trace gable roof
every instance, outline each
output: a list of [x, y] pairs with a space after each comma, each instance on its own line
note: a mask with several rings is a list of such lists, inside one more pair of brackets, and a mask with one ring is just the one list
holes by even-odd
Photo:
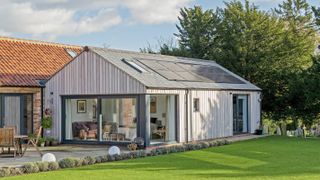
[[226, 69], [215, 62], [210, 60], [170, 56], [155, 54], [150, 54], [104, 48], [92, 47], [87, 48], [100, 56], [131, 76], [135, 78], [148, 88], [179, 89], [215, 89], [246, 90], [260, 91], [261, 89], [235, 74]]
[[26, 87], [38, 87], [39, 85], [38, 80], [46, 80], [49, 78], [66, 64], [74, 58], [66, 51], [70, 50], [78, 54], [84, 49], [80, 46], [66, 45], [62, 44], [39, 41], [21, 39], [5, 37], [0, 37], [0, 86], [15, 87], [23, 86]]

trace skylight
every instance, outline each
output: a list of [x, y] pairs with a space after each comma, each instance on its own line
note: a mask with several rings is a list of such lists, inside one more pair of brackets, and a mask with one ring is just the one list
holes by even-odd
[[66, 52], [73, 58], [77, 56], [77, 54], [74, 50], [70, 49], [66, 49]]
[[146, 70], [144, 69], [139, 65], [132, 61], [124, 59], [122, 59], [122, 61], [136, 70], [141, 73], [146, 72]]

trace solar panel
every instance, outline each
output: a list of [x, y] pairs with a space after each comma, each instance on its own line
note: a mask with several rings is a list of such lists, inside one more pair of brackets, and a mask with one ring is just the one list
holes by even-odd
[[139, 59], [138, 61], [150, 68], [160, 75], [169, 80], [174, 81], [179, 81], [202, 82], [208, 82], [238, 84], [244, 84], [244, 82], [221, 68], [217, 66], [211, 65], [207, 65], [192, 63], [177, 62], [169, 61], [157, 60], [143, 59]]

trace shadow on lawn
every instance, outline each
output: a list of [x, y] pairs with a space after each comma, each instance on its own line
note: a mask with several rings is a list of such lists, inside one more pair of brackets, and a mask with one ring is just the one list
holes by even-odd
[[263, 139], [238, 143], [228, 146], [219, 147], [215, 148], [211, 148], [204, 150], [173, 154], [162, 156], [153, 157], [117, 162], [100, 164], [93, 166], [74, 169], [70, 169], [70, 171], [88, 171], [125, 170], [123, 169], [143, 173], [162, 172], [169, 174], [180, 174], [187, 175], [193, 178], [212, 178], [217, 177], [228, 178], [262, 178], [284, 176], [289, 177], [305, 175], [317, 175], [320, 169], [320, 154], [319, 150], [320, 144], [320, 140], [300, 140], [277, 137], [272, 137]]

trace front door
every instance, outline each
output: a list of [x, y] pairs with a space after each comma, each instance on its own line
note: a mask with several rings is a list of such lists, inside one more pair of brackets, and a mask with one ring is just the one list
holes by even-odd
[[248, 96], [246, 95], [234, 95], [233, 98], [233, 130], [234, 134], [245, 133], [249, 132], [248, 131]]
[[32, 95], [28, 94], [21, 94], [16, 95], [8, 94], [0, 94], [0, 125], [1, 127], [8, 126], [16, 126], [17, 130], [17, 134], [22, 134], [26, 135], [32, 133], [32, 128], [33, 124], [32, 117]]

